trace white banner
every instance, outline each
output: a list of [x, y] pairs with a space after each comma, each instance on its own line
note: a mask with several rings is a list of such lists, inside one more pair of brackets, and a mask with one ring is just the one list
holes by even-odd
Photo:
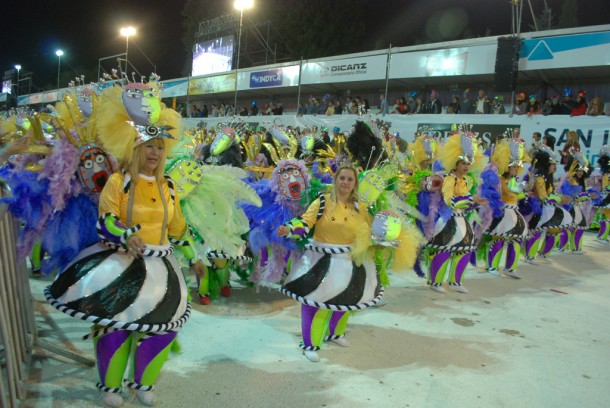
[[161, 93], [163, 98], [185, 96], [188, 92], [188, 79], [182, 79], [180, 80], [168, 81], [162, 82], [163, 86], [162, 93]]
[[449, 76], [493, 74], [495, 69], [495, 61], [497, 45], [495, 44], [457, 48], [444, 49], [392, 54], [390, 63], [389, 78], [415, 78], [435, 76]]
[[301, 75], [301, 84], [305, 85], [309, 84], [328, 83], [346, 82], [385, 79], [387, 55], [379, 55], [373, 56], [325, 61], [309, 62], [303, 63]]

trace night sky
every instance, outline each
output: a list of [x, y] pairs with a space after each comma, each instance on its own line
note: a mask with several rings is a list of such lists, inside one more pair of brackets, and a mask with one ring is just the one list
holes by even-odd
[[[129, 58], [142, 73], [149, 74], [154, 68], [145, 60], [144, 53], [157, 67], [157, 71], [163, 79], [180, 77], [186, 61], [191, 58], [185, 50], [181, 39], [183, 32], [181, 13], [186, 0], [55, 0], [24, 0], [3, 5], [3, 22], [0, 26], [2, 41], [0, 52], [1, 72], [11, 69], [15, 64], [22, 64], [22, 72], [33, 71], [35, 83], [40, 86], [56, 81], [58, 58], [54, 52], [60, 47], [65, 53], [61, 60], [61, 70], [73, 71], [75, 77], [81, 67], [97, 67], [98, 59], [125, 52], [125, 38], [119, 35], [119, 28], [128, 25], [136, 26], [138, 34], [130, 39]], [[363, 45], [362, 51], [372, 50], [383, 41], [398, 46], [412, 45], [399, 42], [405, 37], [438, 36], [438, 41], [442, 41], [446, 30], [460, 30], [465, 23], [477, 36], [509, 34], [511, 27], [511, 8], [508, 0], [373, 0], [368, 2], [367, 41]], [[580, 26], [610, 24], [610, 0], [578, 0]], [[530, 12], [526, 1], [522, 31], [529, 31]], [[558, 13], [561, 0], [547, 0], [548, 4]], [[226, 13], [232, 10], [232, 0], [208, 0], [227, 4]], [[536, 11], [542, 8], [543, 0], [531, 0]], [[86, 78], [89, 83], [97, 78]]]

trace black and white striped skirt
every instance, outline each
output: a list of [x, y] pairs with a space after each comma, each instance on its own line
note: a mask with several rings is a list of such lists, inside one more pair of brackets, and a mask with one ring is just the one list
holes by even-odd
[[177, 331], [190, 317], [191, 306], [187, 299], [187, 289], [181, 269], [172, 252], [172, 247], [148, 245], [143, 259], [137, 259], [100, 243], [82, 250], [72, 263], [45, 291], [46, 300], [60, 311], [80, 319], [109, 328], [145, 332]]
[[589, 228], [588, 224], [587, 219], [583, 211], [583, 206], [579, 203], [575, 203], [572, 207], [569, 212], [572, 217], [573, 221], [572, 227], [576, 229], [587, 229]]
[[384, 290], [379, 281], [374, 263], [366, 262], [359, 266], [355, 265], [352, 260], [349, 246], [327, 244], [315, 241], [311, 241], [302, 257], [294, 263], [281, 289], [282, 293], [300, 302], [314, 307], [342, 311], [363, 309], [374, 305], [383, 297]]
[[528, 225], [524, 218], [518, 210], [516, 205], [505, 204], [502, 216], [493, 219], [488, 231], [486, 234], [494, 236], [500, 236], [519, 239], [527, 237], [528, 231]]
[[542, 215], [538, 225], [538, 230], [546, 230], [552, 228], [569, 228], [572, 224], [573, 220], [569, 212], [560, 206], [555, 204], [544, 204], [542, 210]]
[[466, 212], [460, 211], [454, 211], [451, 218], [445, 221], [440, 217], [436, 222], [432, 239], [426, 245], [426, 247], [436, 249], [443, 251], [460, 252], [471, 252], [477, 248], [474, 244], [475, 238], [472, 226], [466, 218]]

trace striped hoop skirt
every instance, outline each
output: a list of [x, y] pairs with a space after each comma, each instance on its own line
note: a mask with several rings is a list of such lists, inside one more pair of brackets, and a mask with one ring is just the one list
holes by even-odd
[[494, 236], [503, 236], [503, 237], [519, 239], [524, 238], [528, 235], [528, 225], [526, 221], [515, 205], [506, 204], [502, 216], [493, 219], [491, 224], [486, 234]]
[[306, 250], [302, 256], [292, 267], [280, 291], [284, 294], [306, 305], [338, 311], [343, 311], [363, 309], [374, 305], [383, 297], [384, 290], [378, 279], [374, 263], [366, 262], [359, 266], [355, 265], [352, 260], [349, 246], [328, 244], [312, 241], [305, 246]]
[[187, 299], [187, 289], [181, 269], [175, 257], [171, 246], [158, 246], [148, 245], [143, 259], [135, 259], [123, 252], [112, 249], [102, 243], [98, 243], [81, 251], [72, 263], [45, 291], [46, 300], [60, 311], [74, 317], [109, 328], [143, 332], [161, 332], [178, 330], [190, 317], [191, 306]]
[[441, 217], [436, 222], [432, 239], [426, 245], [426, 247], [444, 251], [459, 252], [470, 252], [476, 250], [474, 243], [475, 239], [473, 229], [470, 223], [466, 218], [466, 212], [460, 211], [454, 211], [451, 218], [445, 222]]

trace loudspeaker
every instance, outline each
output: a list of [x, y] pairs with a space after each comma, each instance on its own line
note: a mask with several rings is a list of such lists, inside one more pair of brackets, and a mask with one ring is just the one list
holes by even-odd
[[510, 92], [515, 90], [517, 83], [518, 65], [521, 41], [518, 37], [498, 37], [498, 43], [495, 66], [494, 81], [494, 87], [496, 91], [503, 92]]

